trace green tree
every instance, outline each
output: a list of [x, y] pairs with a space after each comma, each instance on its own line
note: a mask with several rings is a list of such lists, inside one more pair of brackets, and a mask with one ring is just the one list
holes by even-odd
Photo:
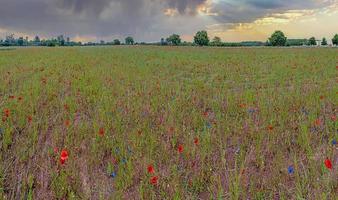
[[321, 45], [325, 46], [328, 45], [326, 38], [324, 37], [322, 40]]
[[209, 38], [207, 32], [208, 31], [203, 30], [202, 31], [198, 31], [194, 37], [194, 43], [200, 46], [205, 46], [209, 44]]
[[19, 46], [23, 46], [24, 41], [23, 37], [19, 37], [18, 41], [17, 42]]
[[332, 40], [332, 44], [334, 45], [338, 45], [338, 34], [335, 34], [335, 35]]
[[116, 45], [120, 45], [121, 44], [119, 39], [114, 39], [113, 44]]
[[282, 31], [277, 30], [277, 31], [274, 32], [269, 39], [269, 43], [273, 46], [285, 46], [286, 44], [287, 38]]
[[60, 46], [64, 46], [65, 44], [65, 40], [63, 35], [61, 35], [57, 37], [57, 42]]
[[221, 46], [222, 44], [221, 38], [216, 36], [215, 36], [212, 41], [210, 45], [215, 46]]
[[134, 39], [131, 37], [129, 36], [125, 38], [125, 44], [129, 45], [133, 45], [134, 43]]
[[308, 44], [309, 45], [313, 46], [311, 45], [317, 45], [317, 43], [315, 37], [311, 37], [310, 39], [309, 37]]
[[35, 36], [34, 41], [35, 46], [36, 45], [40, 45], [40, 40], [39, 36]]
[[177, 45], [179, 45], [181, 42], [180, 36], [177, 34], [173, 34], [166, 39], [166, 40], [168, 44]]

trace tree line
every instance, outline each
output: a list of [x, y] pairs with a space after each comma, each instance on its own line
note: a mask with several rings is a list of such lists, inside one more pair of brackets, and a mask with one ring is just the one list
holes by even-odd
[[[41, 39], [37, 35], [33, 40], [29, 40], [28, 37], [24, 38], [23, 37], [15, 38], [13, 34], [7, 35], [5, 39], [0, 39], [0, 46], [47, 46], [51, 47], [58, 46], [83, 46], [106, 45], [161, 45], [184, 46], [208, 46], [229, 47], [252, 46], [302, 46], [306, 45], [310, 46], [319, 45], [326, 46], [328, 45], [327, 39], [325, 38], [318, 40], [314, 37], [307, 39], [288, 39], [282, 31], [275, 31], [271, 36], [266, 42], [256, 41], [232, 42], [223, 42], [220, 37], [215, 36], [212, 40], [210, 40], [207, 31], [203, 30], [199, 31], [195, 34], [193, 42], [189, 42], [183, 41], [178, 34], [173, 34], [165, 39], [161, 38], [160, 42], [150, 43], [146, 43], [144, 42], [138, 43], [134, 41], [133, 37], [129, 36], [122, 42], [118, 39], [114, 39], [110, 42], [106, 42], [102, 40], [98, 43], [93, 42], [83, 43], [79, 42], [71, 41], [69, 37], [66, 38], [62, 35], [49, 39]], [[338, 34], [335, 34], [332, 39], [332, 45], [338, 45]], [[321, 41], [318, 44], [317, 41]]]

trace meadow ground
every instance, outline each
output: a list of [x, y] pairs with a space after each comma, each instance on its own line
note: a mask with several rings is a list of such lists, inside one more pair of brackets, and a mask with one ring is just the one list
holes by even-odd
[[0, 132], [0, 198], [9, 199], [207, 199], [336, 199], [338, 194], [337, 103], [337, 91], [338, 49], [328, 48], [279, 48], [237, 48], [233, 49], [178, 47], [119, 47], [23, 48], [0, 52], [0, 105], [1, 111]]

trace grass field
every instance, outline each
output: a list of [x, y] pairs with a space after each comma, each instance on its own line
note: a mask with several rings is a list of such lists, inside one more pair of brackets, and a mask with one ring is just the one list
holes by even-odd
[[[338, 49], [328, 48], [236, 48], [232, 49], [179, 47], [122, 47], [32, 48], [20, 48], [8, 51], [0, 51], [0, 104], [2, 120], [0, 124], [1, 157], [0, 168], [0, 199], [190, 199], [336, 199], [338, 194], [337, 100], [337, 81]], [[332, 169], [328, 168], [327, 158], [332, 162]]]

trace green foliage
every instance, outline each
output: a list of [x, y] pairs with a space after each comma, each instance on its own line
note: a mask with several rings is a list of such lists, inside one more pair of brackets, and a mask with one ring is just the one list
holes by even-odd
[[287, 38], [284, 34], [283, 32], [278, 30], [273, 33], [269, 39], [270, 44], [273, 46], [285, 46], [286, 44]]
[[332, 44], [334, 45], [338, 45], [338, 34], [334, 34], [336, 35], [332, 38]]
[[215, 36], [212, 41], [212, 43], [211, 41], [209, 45], [212, 46], [222, 46], [222, 42], [220, 37]]
[[180, 36], [177, 34], [173, 34], [169, 36], [166, 40], [168, 44], [175, 45], [179, 45], [181, 42]]
[[200, 46], [207, 46], [209, 43], [209, 38], [207, 32], [208, 31], [203, 30], [202, 31], [198, 31], [194, 37], [194, 43]]
[[289, 46], [302, 46], [307, 44], [307, 39], [287, 39], [287, 41], [286, 45]]
[[315, 37], [311, 37], [310, 39], [309, 37], [308, 44], [308, 45], [312, 46], [317, 45], [317, 43]]
[[328, 45], [326, 38], [324, 37], [321, 42], [321, 45], [325, 46]]
[[114, 45], [120, 45], [121, 43], [119, 39], [114, 39], [113, 42]]
[[129, 36], [125, 38], [125, 44], [128, 45], [133, 45], [134, 43], [134, 39], [131, 37]]

